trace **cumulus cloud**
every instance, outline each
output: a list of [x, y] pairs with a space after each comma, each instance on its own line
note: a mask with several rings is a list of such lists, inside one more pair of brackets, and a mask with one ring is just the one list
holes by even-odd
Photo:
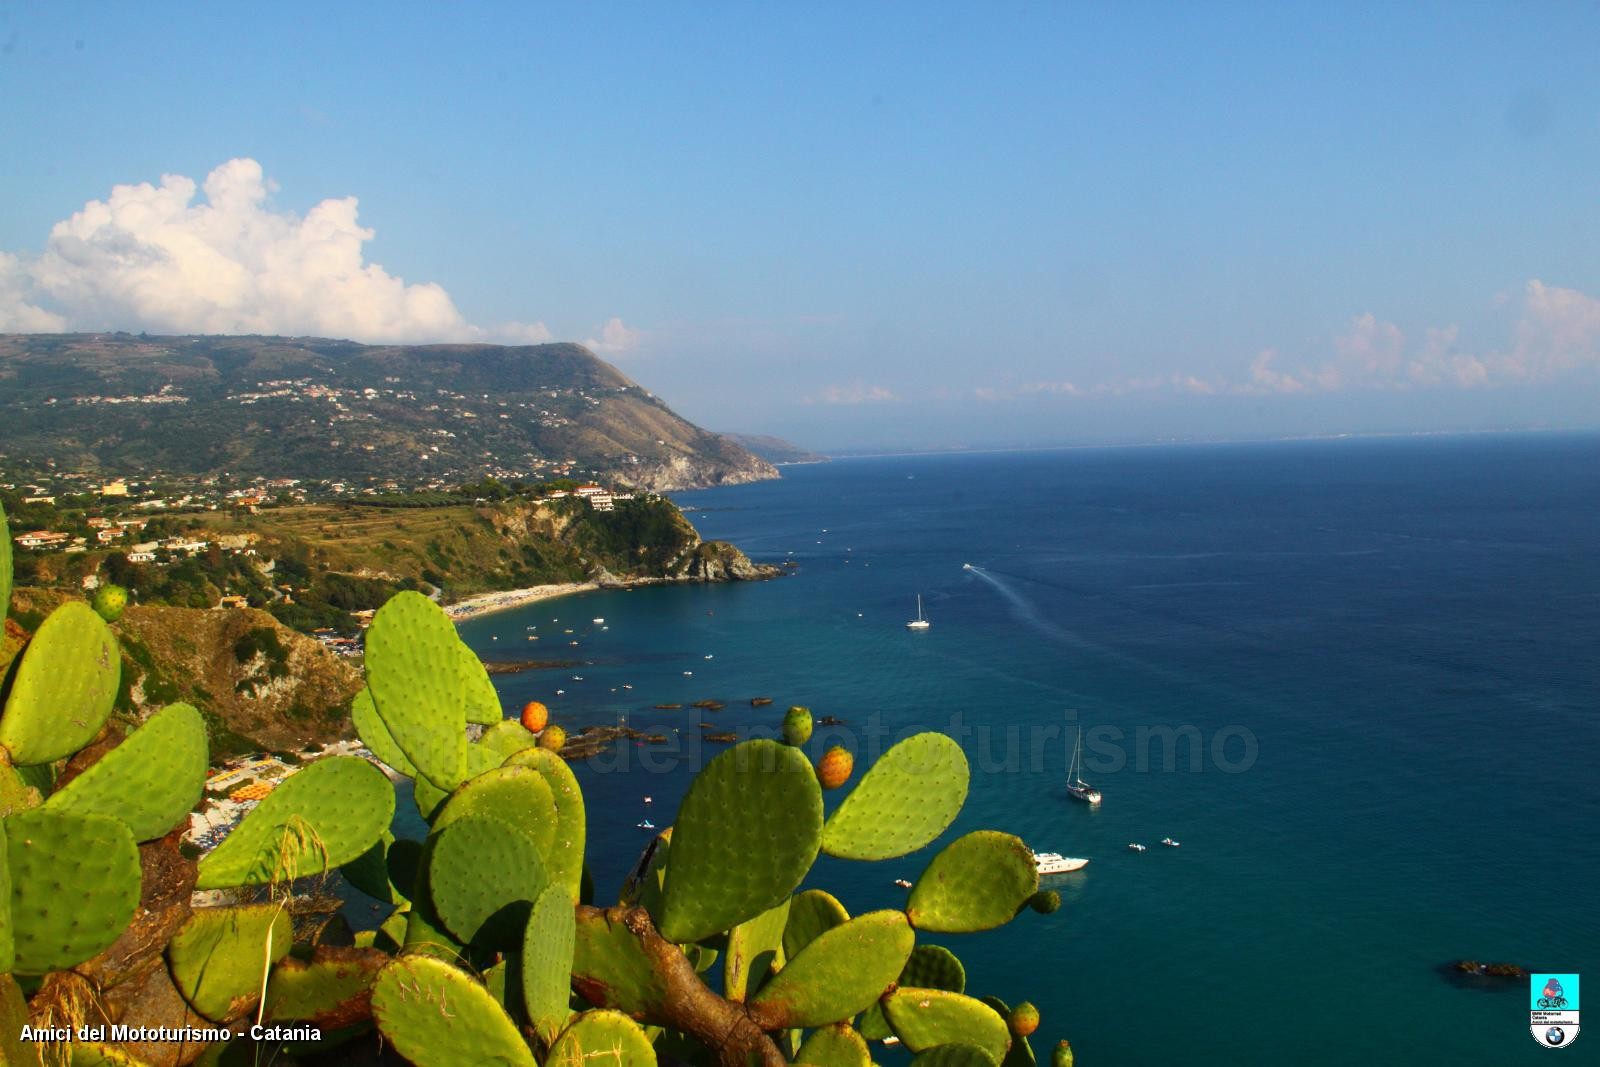
[[200, 186], [184, 175], [164, 175], [159, 184], [116, 185], [104, 200], [94, 200], [52, 228], [43, 253], [28, 261], [0, 253], [0, 330], [145, 329], [160, 332], [249, 333], [328, 336], [382, 342], [506, 340], [525, 344], [551, 338], [543, 324], [510, 322], [486, 329], [467, 321], [444, 288], [434, 283], [410, 283], [365, 259], [363, 247], [375, 233], [359, 224], [356, 197], [324, 199], [303, 216], [273, 208], [270, 198], [276, 188], [255, 160], [240, 157], [215, 168]]
[[612, 317], [602, 328], [598, 338], [592, 337], [585, 340], [584, 345], [597, 353], [611, 355], [621, 354], [635, 348], [643, 337], [643, 331], [626, 326], [620, 318]]
[[806, 398], [806, 403], [820, 403], [836, 405], [855, 405], [893, 401], [899, 398], [892, 391], [881, 386], [867, 384], [858, 380], [850, 383], [827, 386], [816, 396]]

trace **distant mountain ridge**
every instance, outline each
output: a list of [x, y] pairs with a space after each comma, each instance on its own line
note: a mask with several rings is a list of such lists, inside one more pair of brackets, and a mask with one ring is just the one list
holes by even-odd
[[775, 468], [734, 441], [692, 425], [632, 380], [579, 344], [558, 343], [516, 347], [474, 344], [386, 346], [327, 339], [248, 336], [137, 336], [125, 334], [0, 334], [0, 454], [116, 473], [153, 472], [420, 482], [433, 478], [597, 476], [657, 491], [778, 478]]
[[723, 433], [725, 437], [729, 438], [759, 457], [774, 464], [827, 462], [831, 457], [799, 447], [784, 439], [770, 435]]

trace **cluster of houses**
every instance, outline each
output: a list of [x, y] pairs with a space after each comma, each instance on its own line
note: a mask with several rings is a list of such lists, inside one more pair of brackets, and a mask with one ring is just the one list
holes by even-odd
[[612, 491], [595, 484], [584, 484], [571, 491], [560, 490], [549, 493], [545, 499], [562, 499], [572, 496], [586, 500], [595, 511], [613, 511], [615, 502], [635, 499], [633, 493]]

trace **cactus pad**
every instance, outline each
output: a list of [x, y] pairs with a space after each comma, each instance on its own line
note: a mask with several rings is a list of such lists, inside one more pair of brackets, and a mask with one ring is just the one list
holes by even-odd
[[565, 1023], [570, 1013], [571, 977], [575, 948], [576, 929], [573, 906], [564, 887], [552, 884], [546, 887], [535, 902], [523, 937], [521, 963], [522, 999], [529, 1019], [540, 1038], [548, 1044]]
[[971, 997], [946, 991], [902, 986], [883, 998], [884, 1011], [895, 1033], [910, 1051], [919, 1052], [941, 1045], [966, 1044], [979, 1047], [998, 1065], [1005, 1057], [1012, 1039], [1006, 1022], [994, 1009]]
[[83, 814], [107, 814], [123, 821], [138, 842], [162, 837], [191, 811], [203, 793], [208, 761], [208, 743], [203, 719], [193, 707], [179, 703], [162, 708], [132, 732], [128, 737], [47, 800], [45, 809]]
[[985, 1049], [970, 1044], [944, 1044], [931, 1047], [915, 1055], [911, 1061], [911, 1067], [996, 1067], [996, 1062]]
[[[15, 967], [15, 948], [11, 924], [11, 879], [9, 863], [4, 861], [7, 851], [6, 821], [0, 818], [0, 975], [9, 975]], [[4, 1032], [0, 1030], [0, 1041], [5, 1040]], [[26, 1009], [22, 1015], [26, 1019]], [[5, 532], [0, 528], [0, 535]]]
[[125, 825], [109, 816], [60, 813], [37, 809], [12, 815], [5, 823], [5, 843], [11, 881], [10, 903], [15, 973], [37, 974], [73, 966], [93, 956], [114, 942], [134, 915], [140, 897], [141, 869], [137, 846]]
[[1031, 850], [1017, 837], [993, 831], [976, 831], [956, 839], [935, 856], [912, 888], [906, 911], [912, 925], [921, 930], [951, 933], [974, 932], [998, 927], [1013, 918], [1022, 904], [1036, 891], [1038, 884], [1037, 866]]
[[394, 835], [386, 830], [378, 841], [364, 853], [341, 866], [341, 873], [350, 884], [367, 895], [385, 903], [397, 905], [405, 903], [409, 898], [396, 887], [390, 878], [388, 856], [390, 848], [395, 842]]
[[592, 1067], [596, 1064], [603, 1064], [607, 1067], [654, 1067], [657, 1062], [655, 1050], [647, 1036], [634, 1021], [622, 1013], [606, 1010], [592, 1010], [579, 1015], [551, 1046], [545, 1062], [547, 1067]]
[[730, 928], [777, 905], [791, 894], [810, 868], [821, 846], [822, 800], [815, 775], [801, 750], [763, 739], [743, 743], [715, 757], [693, 781], [674, 821], [672, 861], [667, 871], [659, 927], [662, 935], [673, 942], [695, 941]]
[[782, 941], [785, 957], [791, 959], [820, 934], [848, 920], [850, 916], [844, 907], [835, 897], [823, 890], [811, 889], [795, 895], [792, 899]]
[[419, 772], [400, 748], [377, 710], [370, 687], [364, 687], [353, 699], [351, 707], [352, 722], [361, 740], [381, 762], [393, 770], [408, 777], [416, 778]]
[[72, 755], [96, 736], [113, 707], [120, 682], [120, 651], [108, 626], [84, 601], [69, 601], [56, 608], [41, 624], [23, 652], [12, 679], [0, 724], [0, 745], [10, 754], [10, 762], [19, 765], [47, 763]]
[[906, 855], [930, 844], [948, 828], [962, 808], [968, 792], [970, 773], [966, 758], [958, 743], [945, 735], [929, 732], [912, 736], [891, 747], [863, 776], [860, 781], [829, 818], [823, 831], [823, 850], [830, 855], [851, 860], [883, 860]]
[[503, 760], [525, 749], [535, 747], [537, 743], [537, 736], [528, 730], [519, 722], [513, 719], [506, 719], [492, 725], [484, 731], [478, 742], [482, 747], [498, 754]]
[[750, 1002], [751, 1015], [763, 1029], [817, 1027], [848, 1018], [873, 1004], [894, 983], [912, 952], [915, 936], [903, 913], [896, 911], [880, 911], [862, 915], [822, 933], [776, 974]]
[[251, 811], [216, 849], [199, 861], [197, 889], [208, 889], [267, 884], [318, 873], [354, 860], [381, 838], [393, 818], [394, 790], [382, 771], [358, 757], [333, 757], [311, 764], [284, 780]]
[[429, 892], [436, 913], [447, 929], [463, 942], [499, 946], [515, 944], [525, 929], [531, 906], [548, 884], [537, 843], [526, 833], [496, 818], [470, 814], [435, 835], [429, 844], [428, 873]]
[[400, 591], [376, 612], [366, 638], [366, 664], [368, 683], [378, 712], [399, 748], [418, 770], [439, 788], [453, 789], [465, 776], [465, 749], [466, 701], [463, 693], [460, 645], [452, 622], [438, 606], [415, 591]]
[[386, 954], [370, 949], [346, 948], [318, 948], [310, 961], [293, 958], [282, 960], [272, 969], [265, 999], [265, 1018], [270, 1021], [295, 1021], [312, 1023], [326, 1029], [348, 1025], [366, 1018], [370, 1011], [370, 995], [377, 973], [389, 961]]
[[728, 934], [724, 976], [724, 996], [731, 1000], [742, 1002], [761, 987], [769, 972], [784, 964], [783, 939], [792, 899], [788, 898], [774, 908], [733, 928]]
[[800, 1047], [794, 1058], [795, 1064], [808, 1064], [814, 1067], [870, 1067], [871, 1061], [870, 1052], [864, 1038], [847, 1023], [838, 1023], [814, 1031]]
[[468, 780], [456, 789], [432, 821], [435, 833], [469, 817], [485, 817], [499, 820], [523, 832], [534, 840], [542, 857], [550, 851], [555, 836], [557, 817], [549, 784], [537, 771], [527, 767], [497, 767]]
[[586, 845], [586, 810], [582, 791], [572, 770], [565, 760], [544, 748], [524, 748], [504, 761], [507, 767], [525, 766], [537, 771], [549, 785], [556, 814], [556, 827], [554, 839], [546, 856], [546, 872], [551, 882], [567, 888], [574, 904], [580, 900], [584, 875], [583, 862]]
[[[946, 948], [935, 945], [918, 945], [913, 950], [897, 981], [897, 985], [919, 988], [937, 989], [957, 993], [965, 992], [966, 978], [964, 968], [957, 957]], [[891, 1030], [882, 1009], [881, 1003], [875, 1003], [864, 1012], [858, 1023], [861, 1034], [870, 1040], [880, 1040], [891, 1036]], [[1009, 1015], [1009, 1009], [995, 1008], [1004, 1016]]]
[[625, 925], [625, 908], [603, 910], [584, 908], [577, 911], [572, 983], [577, 992], [590, 1003], [603, 1008], [617, 1009], [642, 1022], [653, 1022], [668, 996], [666, 984], [637, 938]]
[[381, 1032], [403, 1057], [418, 1067], [455, 1067], [462, 1064], [498, 1064], [507, 1067], [538, 1067], [511, 1018], [482, 985], [452, 965], [424, 956], [412, 955], [395, 959], [379, 973], [372, 994], [372, 1013]]
[[457, 645], [462, 691], [466, 703], [465, 712], [467, 722], [492, 727], [504, 720], [504, 714], [498, 694], [487, 672], [485, 665], [475, 652], [458, 638]]
[[293, 943], [292, 919], [285, 908], [271, 903], [236, 907], [195, 909], [167, 946], [167, 956], [173, 981], [194, 1010], [212, 1021], [223, 1022], [240, 1018], [255, 1005], [267, 967], [286, 956]]

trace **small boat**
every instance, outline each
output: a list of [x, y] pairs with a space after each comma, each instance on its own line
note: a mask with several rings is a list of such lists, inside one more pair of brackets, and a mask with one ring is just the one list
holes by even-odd
[[1093, 805], [1099, 804], [1102, 800], [1102, 793], [1081, 779], [1082, 729], [1080, 725], [1068, 775], [1067, 790], [1071, 798]]
[[975, 569], [971, 563], [963, 563], [963, 569], [968, 571]]
[[650, 804], [653, 802], [653, 798], [650, 796], [644, 796], [642, 799], [644, 804]]
[[693, 672], [687, 670], [682, 672], [683, 676], [692, 676]]
[[924, 631], [930, 628], [931, 623], [924, 618], [922, 604], [920, 593], [917, 598], [917, 615], [916, 619], [906, 622], [906, 628], [915, 631]]
[[709, 660], [713, 659], [713, 654], [706, 654], [704, 657], [705, 660]]
[[1174, 848], [1180, 847], [1181, 843], [1168, 837], [1164, 837], [1160, 843], [1164, 846]]
[[597, 625], [602, 625], [605, 623], [605, 619], [602, 617], [597, 617], [592, 619], [592, 624]]
[[1147, 851], [1147, 846], [1136, 843], [1131, 843], [1127, 846], [1130, 851], [1143, 852]]
[[907, 889], [913, 888], [913, 884], [911, 881], [904, 879], [893, 879], [893, 884], [899, 887]]
[[648, 819], [644, 819], [635, 826], [640, 829], [652, 830], [656, 829], [655, 824]]
[[556, 695], [564, 695], [565, 689], [556, 689]]
[[1090, 861], [1085, 858], [1078, 858], [1066, 857], [1058, 853], [1048, 852], [1034, 852], [1034, 857], [1039, 875], [1045, 875], [1067, 873], [1082, 869]]

